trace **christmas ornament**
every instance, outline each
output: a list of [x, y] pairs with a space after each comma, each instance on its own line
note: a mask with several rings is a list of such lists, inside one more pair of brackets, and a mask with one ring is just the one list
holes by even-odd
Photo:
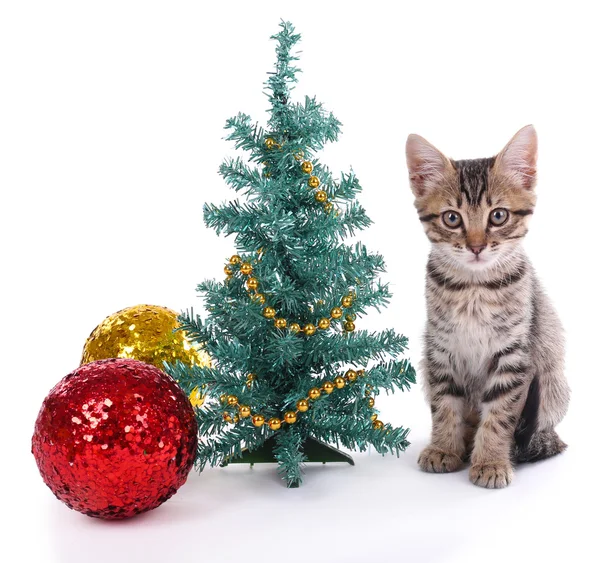
[[36, 421], [32, 444], [32, 451], [43, 479], [55, 495], [69, 507], [90, 516], [107, 519], [122, 519], [155, 508], [172, 496], [185, 482], [194, 460], [197, 444], [197, 424], [193, 409], [186, 396], [174, 380], [156, 367], [131, 359], [108, 359], [85, 364], [67, 376], [54, 387], [44, 401]]
[[111, 358], [127, 358], [136, 359], [163, 369], [163, 361], [172, 362], [180, 361], [187, 365], [196, 365], [210, 368], [210, 359], [207, 353], [198, 346], [190, 341], [183, 331], [174, 331], [179, 325], [177, 313], [165, 307], [150, 305], [138, 305], [121, 310], [109, 316], [95, 328], [85, 343], [81, 361], [82, 365], [97, 360]]

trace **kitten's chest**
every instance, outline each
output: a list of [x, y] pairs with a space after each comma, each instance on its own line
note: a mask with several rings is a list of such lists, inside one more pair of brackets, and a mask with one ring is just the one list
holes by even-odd
[[496, 342], [498, 337], [495, 327], [495, 320], [499, 312], [497, 306], [477, 290], [473, 290], [470, 295], [457, 302], [454, 301], [447, 303], [446, 314], [453, 329], [449, 336], [449, 342], [451, 350], [457, 358], [462, 358], [472, 364], [477, 364], [477, 360], [487, 358], [497, 346]]
[[499, 350], [503, 349], [511, 342], [518, 327], [523, 305], [515, 302], [515, 296], [511, 296], [512, 302], [507, 302], [507, 295], [478, 287], [471, 287], [459, 292], [451, 292], [427, 291], [429, 331], [450, 355], [456, 370], [467, 375], [476, 375], [486, 372], [491, 357]]

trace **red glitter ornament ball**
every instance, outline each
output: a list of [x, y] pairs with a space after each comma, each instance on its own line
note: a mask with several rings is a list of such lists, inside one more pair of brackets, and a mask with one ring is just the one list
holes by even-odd
[[131, 359], [107, 359], [83, 365], [67, 376], [54, 387], [44, 401], [36, 421], [32, 444], [32, 451], [43, 479], [58, 498], [72, 508], [90, 516], [108, 519], [122, 519], [155, 508], [172, 496], [185, 481], [193, 464], [197, 443], [197, 423], [189, 400], [174, 380], [156, 367]]

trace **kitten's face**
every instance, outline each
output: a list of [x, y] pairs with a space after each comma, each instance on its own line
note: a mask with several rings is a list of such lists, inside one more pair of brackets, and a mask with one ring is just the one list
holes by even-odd
[[535, 131], [531, 125], [518, 132], [500, 154], [493, 158], [455, 161], [447, 158], [424, 139], [416, 135], [409, 136], [407, 143], [407, 159], [416, 207], [428, 238], [448, 260], [450, 264], [472, 271], [481, 271], [502, 263], [527, 232], [527, 222], [534, 209], [536, 197], [534, 192], [537, 143]]

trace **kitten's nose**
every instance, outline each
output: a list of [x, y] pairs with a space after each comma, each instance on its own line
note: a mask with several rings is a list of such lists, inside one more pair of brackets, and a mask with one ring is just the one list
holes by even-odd
[[474, 253], [476, 256], [478, 255], [486, 248], [487, 244], [480, 244], [476, 245], [474, 244], [470, 244], [468, 245], [467, 245], [470, 251]]

